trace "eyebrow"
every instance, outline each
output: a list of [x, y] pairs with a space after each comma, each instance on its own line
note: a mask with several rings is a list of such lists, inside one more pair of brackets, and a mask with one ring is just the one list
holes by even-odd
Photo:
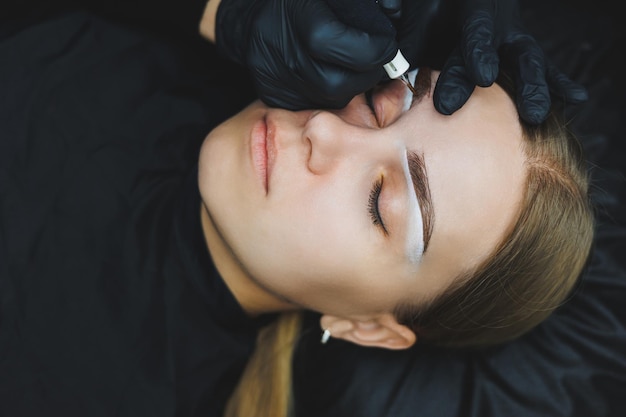
[[421, 101], [425, 97], [429, 97], [431, 93], [431, 74], [432, 72], [430, 68], [420, 68], [416, 74], [413, 87], [415, 91], [412, 98], [412, 104]]
[[424, 161], [423, 156], [410, 150], [407, 155], [409, 170], [410, 175], [422, 214], [423, 220], [423, 226], [424, 246], [423, 253], [426, 253], [431, 236], [434, 224], [434, 214], [427, 173]]

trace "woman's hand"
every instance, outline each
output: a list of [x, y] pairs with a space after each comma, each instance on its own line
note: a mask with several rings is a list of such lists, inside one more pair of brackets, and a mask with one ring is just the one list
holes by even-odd
[[[349, 26], [337, 18], [325, 0], [221, 0], [219, 7], [211, 4], [211, 0], [208, 5], [217, 9], [214, 29], [216, 45], [223, 54], [248, 68], [252, 75], [260, 98], [268, 105], [295, 110], [307, 108], [342, 108], [355, 96], [375, 86], [384, 76], [383, 65], [391, 60], [398, 50], [393, 27], [388, 32], [372, 30], [365, 31]], [[212, 27], [208, 23], [212, 20], [207, 16], [202, 34], [211, 40]]]

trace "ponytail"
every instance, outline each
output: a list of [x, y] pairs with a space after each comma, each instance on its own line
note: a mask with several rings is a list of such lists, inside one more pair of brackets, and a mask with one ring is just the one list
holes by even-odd
[[294, 346], [300, 330], [302, 318], [300, 312], [287, 312], [281, 314], [277, 319], [262, 329], [258, 335], [256, 348], [246, 367], [240, 381], [228, 402], [224, 417], [287, 417], [289, 413], [291, 386], [291, 363]]

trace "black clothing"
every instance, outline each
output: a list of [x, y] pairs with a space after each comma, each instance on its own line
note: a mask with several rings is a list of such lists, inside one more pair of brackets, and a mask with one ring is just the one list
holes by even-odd
[[31, 24], [35, 21], [42, 20], [71, 11], [80, 11], [96, 15], [107, 20], [142, 28], [144, 32], [148, 30], [154, 34], [174, 38], [184, 38], [188, 41], [193, 38], [200, 40], [199, 24], [208, 0], [187, 0], [179, 2], [167, 0], [29, 0], [27, 1], [5, 1], [0, 4], [0, 37], [3, 32], [7, 33]]
[[[234, 98], [217, 65], [190, 64], [195, 56], [171, 44], [82, 12], [63, 15], [12, 32], [0, 41], [0, 261], [0, 417], [66, 416], [221, 416], [225, 400], [233, 388], [254, 345], [259, 320], [248, 319], [214, 269], [202, 235], [196, 166], [199, 146], [210, 129], [245, 103], [244, 97]], [[216, 57], [210, 47], [203, 54], [209, 62]]]

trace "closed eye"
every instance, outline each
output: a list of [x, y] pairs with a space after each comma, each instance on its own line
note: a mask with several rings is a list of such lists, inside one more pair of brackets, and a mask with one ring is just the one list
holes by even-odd
[[373, 89], [369, 89], [364, 93], [365, 97], [365, 101], [374, 118], [378, 121], [374, 104], [373, 99]]
[[378, 178], [374, 183], [370, 192], [368, 203], [368, 209], [372, 223], [376, 226], [381, 228], [383, 232], [387, 235], [388, 233], [381, 216], [379, 208], [379, 198], [382, 190], [383, 182], [382, 178]]

